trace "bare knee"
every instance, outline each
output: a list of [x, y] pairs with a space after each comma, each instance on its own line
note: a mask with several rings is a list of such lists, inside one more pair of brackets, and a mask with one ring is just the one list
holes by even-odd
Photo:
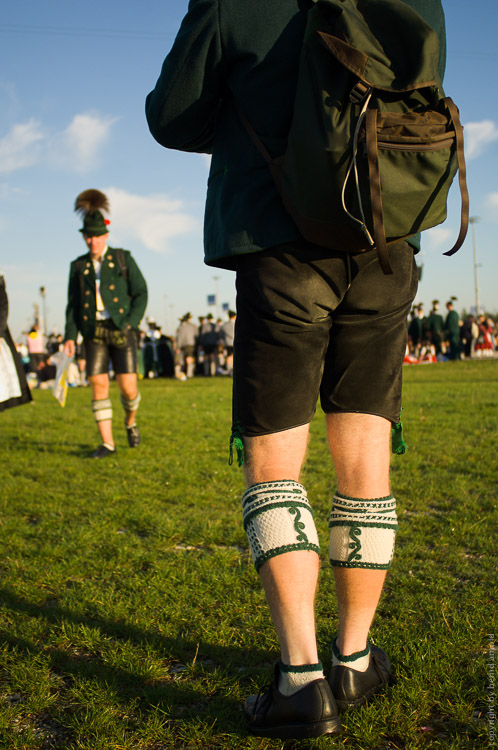
[[109, 379], [107, 374], [99, 374], [97, 375], [93, 375], [88, 378], [92, 388], [92, 396], [94, 400], [100, 400], [107, 399], [109, 395]]
[[375, 497], [388, 495], [390, 491], [389, 480], [391, 424], [389, 420], [376, 415], [356, 413], [334, 413], [327, 415], [327, 427], [330, 448], [337, 476], [338, 488], [341, 493], [356, 497]]
[[288, 430], [254, 437], [244, 437], [245, 460], [244, 467], [245, 478], [248, 486], [256, 483], [286, 479], [299, 481], [301, 470], [305, 457], [308, 443], [309, 425], [305, 424]]

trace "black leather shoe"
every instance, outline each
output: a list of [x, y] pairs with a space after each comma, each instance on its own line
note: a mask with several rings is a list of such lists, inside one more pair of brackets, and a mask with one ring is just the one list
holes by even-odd
[[340, 711], [360, 706], [367, 702], [372, 696], [380, 692], [386, 687], [395, 683], [396, 681], [391, 669], [389, 660], [385, 652], [377, 646], [371, 646], [370, 663], [366, 671], [362, 672], [343, 666], [333, 667], [328, 679], [331, 690]]
[[248, 730], [253, 734], [261, 736], [286, 739], [311, 738], [341, 733], [341, 726], [337, 708], [326, 679], [314, 680], [289, 697], [283, 696], [278, 689], [279, 668], [276, 664], [273, 682], [257, 695], [252, 695], [245, 701], [244, 716]]
[[109, 449], [106, 445], [102, 444], [92, 455], [91, 453], [91, 458], [101, 459], [116, 453], [116, 449]]
[[133, 425], [134, 426], [126, 426], [126, 431], [127, 435], [128, 443], [130, 447], [137, 447], [140, 443], [141, 439], [140, 437], [140, 433], [137, 426]]

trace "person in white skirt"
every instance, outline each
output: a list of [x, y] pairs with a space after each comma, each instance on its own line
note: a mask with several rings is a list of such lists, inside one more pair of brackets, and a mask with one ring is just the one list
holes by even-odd
[[32, 397], [27, 381], [22, 363], [7, 325], [8, 313], [8, 301], [4, 276], [0, 270], [0, 411], [30, 402]]

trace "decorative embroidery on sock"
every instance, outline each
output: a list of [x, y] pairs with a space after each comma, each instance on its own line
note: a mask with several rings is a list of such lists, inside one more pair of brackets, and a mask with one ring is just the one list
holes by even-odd
[[294, 550], [311, 550], [319, 553], [318, 537], [311, 508], [304, 487], [295, 481], [285, 480], [255, 484], [244, 493], [242, 501], [244, 527], [248, 537], [253, 561], [257, 571], [269, 558]]
[[356, 652], [350, 655], [343, 655], [337, 650], [336, 640], [334, 640], [331, 645], [332, 653], [332, 667], [341, 666], [350, 668], [360, 672], [364, 672], [368, 669], [370, 662], [370, 645], [367, 641], [367, 647], [362, 651]]
[[112, 403], [110, 399], [103, 399], [99, 400], [92, 400], [92, 409], [95, 420], [98, 424], [98, 422], [110, 419], [112, 420]]
[[397, 526], [396, 501], [392, 495], [386, 497], [370, 499], [359, 499], [349, 497], [336, 493], [333, 499], [333, 505], [329, 520], [330, 536], [329, 555], [331, 566], [354, 568], [386, 569], [390, 567], [393, 558], [395, 537]]
[[289, 696], [300, 690], [304, 686], [315, 680], [324, 678], [323, 667], [322, 663], [307, 665], [286, 665], [280, 661], [279, 666], [280, 674], [278, 684], [278, 689], [281, 694], [285, 696]]
[[121, 403], [125, 412], [132, 412], [137, 410], [141, 399], [140, 393], [133, 399], [127, 399], [121, 393]]

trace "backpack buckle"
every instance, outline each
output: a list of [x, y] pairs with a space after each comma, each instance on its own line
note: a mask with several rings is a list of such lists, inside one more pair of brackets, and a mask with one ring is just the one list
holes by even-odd
[[371, 91], [372, 87], [366, 85], [363, 81], [359, 80], [352, 89], [350, 93], [350, 100], [355, 104], [361, 104]]

